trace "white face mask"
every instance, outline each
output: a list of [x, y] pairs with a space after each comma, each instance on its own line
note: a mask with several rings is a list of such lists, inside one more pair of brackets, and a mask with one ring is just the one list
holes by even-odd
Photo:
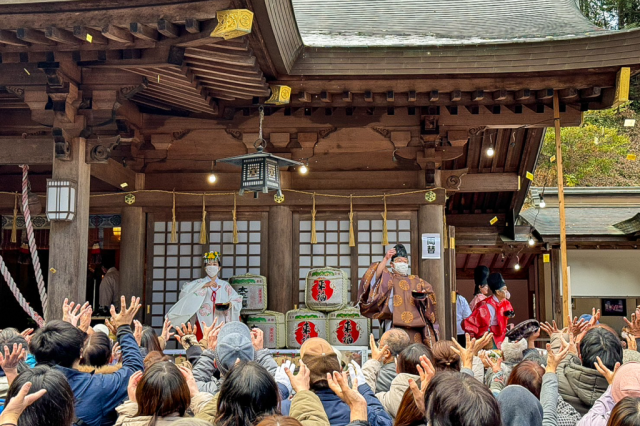
[[394, 270], [399, 274], [404, 276], [408, 275], [409, 267], [408, 263], [394, 263]]
[[219, 271], [219, 267], [217, 266], [210, 265], [205, 267], [205, 271], [208, 276], [212, 278], [216, 276], [217, 275]]

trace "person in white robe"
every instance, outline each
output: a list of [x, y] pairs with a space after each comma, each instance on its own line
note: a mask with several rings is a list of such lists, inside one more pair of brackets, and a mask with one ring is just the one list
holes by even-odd
[[198, 329], [198, 339], [202, 339], [201, 321], [209, 328], [217, 317], [217, 325], [233, 321], [239, 321], [240, 312], [242, 308], [242, 296], [238, 295], [228, 282], [219, 278], [221, 258], [219, 252], [209, 252], [204, 255], [206, 277], [183, 284], [178, 300], [166, 315], [167, 319], [176, 326], [187, 323], [195, 315], [197, 320], [196, 325]]

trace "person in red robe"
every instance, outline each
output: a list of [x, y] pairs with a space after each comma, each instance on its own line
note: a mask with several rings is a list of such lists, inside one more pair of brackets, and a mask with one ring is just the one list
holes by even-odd
[[473, 338], [481, 338], [485, 333], [489, 331], [493, 333], [495, 345], [499, 349], [505, 338], [509, 319], [514, 317], [514, 311], [512, 306], [507, 297], [508, 293], [505, 281], [500, 273], [492, 273], [487, 280], [490, 292], [489, 297], [478, 303], [470, 316], [462, 321], [462, 329]]

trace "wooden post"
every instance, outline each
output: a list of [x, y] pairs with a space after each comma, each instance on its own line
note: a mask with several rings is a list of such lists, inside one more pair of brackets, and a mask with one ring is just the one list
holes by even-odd
[[53, 158], [53, 179], [67, 179], [77, 182], [77, 202], [75, 219], [71, 222], [55, 221], [51, 223], [50, 235], [48, 287], [48, 317], [44, 320], [62, 319], [62, 306], [65, 298], [78, 303], [84, 303], [86, 296], [86, 287], [88, 252], [89, 201], [90, 191], [90, 165], [85, 163], [85, 156], [86, 142], [84, 138], [75, 137], [71, 141], [71, 161], [64, 161]]
[[[420, 259], [419, 264], [419, 272], [421, 277], [431, 284], [436, 295], [436, 313], [439, 324], [440, 339], [447, 339], [454, 338], [453, 326], [448, 320], [446, 306], [450, 301], [450, 295], [446, 294], [445, 281], [444, 239], [444, 205], [431, 204], [420, 206], [418, 214], [418, 225], [420, 237], [419, 252], [414, 254], [415, 258]], [[442, 246], [440, 259], [421, 259], [422, 244], [421, 239], [424, 233], [439, 233]]]
[[560, 222], [561, 256], [561, 266], [563, 297], [563, 320], [572, 314], [571, 309], [571, 293], [568, 273], [567, 250], [566, 225], [566, 221], [563, 178], [563, 165], [561, 141], [560, 115], [559, 96], [558, 91], [554, 91], [553, 101], [555, 130], [556, 150], [558, 191]]
[[292, 269], [293, 265], [293, 256], [298, 254], [290, 252], [293, 246], [293, 241], [292, 222], [293, 218], [291, 210], [286, 206], [273, 206], [269, 208], [268, 229], [268, 273], [267, 277], [268, 287], [267, 291], [268, 299], [268, 309], [279, 312], [285, 313], [292, 308], [291, 303], [292, 299], [290, 295], [293, 290], [297, 293], [297, 288], [294, 288]]
[[122, 209], [122, 226], [120, 260], [120, 294], [126, 296], [128, 301], [133, 296], [144, 298], [144, 278], [145, 252], [146, 218], [142, 207], [127, 206]]

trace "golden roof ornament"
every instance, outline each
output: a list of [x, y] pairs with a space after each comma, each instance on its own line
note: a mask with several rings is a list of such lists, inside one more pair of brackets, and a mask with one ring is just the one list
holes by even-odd
[[271, 97], [264, 103], [272, 105], [284, 105], [289, 104], [291, 95], [291, 87], [284, 85], [271, 85]]
[[212, 32], [211, 31], [210, 37], [221, 37], [227, 40], [243, 36], [251, 33], [253, 18], [254, 14], [250, 11], [246, 9], [231, 9], [233, 10], [218, 11], [217, 16], [218, 24]]
[[134, 194], [127, 194], [124, 199], [126, 204], [130, 205], [134, 204], [136, 200], [136, 198]]

